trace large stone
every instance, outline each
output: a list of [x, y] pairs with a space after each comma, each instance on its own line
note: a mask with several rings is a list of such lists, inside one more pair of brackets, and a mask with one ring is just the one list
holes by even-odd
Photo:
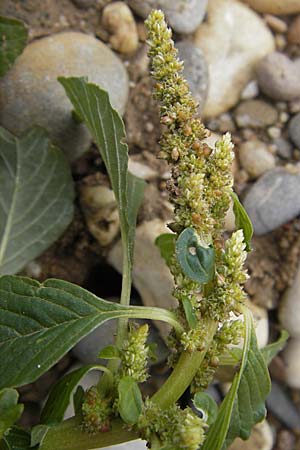
[[277, 15], [294, 14], [300, 12], [300, 0], [242, 0], [255, 10], [262, 13], [268, 13]]
[[254, 76], [254, 70], [258, 61], [266, 55], [274, 50], [274, 40], [271, 33], [259, 16], [244, 5], [234, 0], [210, 0], [208, 7], [208, 20], [197, 29], [195, 36], [195, 45], [202, 49], [209, 66], [209, 78], [210, 82], [207, 102], [204, 111], [205, 117], [213, 117], [226, 111], [237, 103], [243, 90], [247, 84]]
[[285, 364], [285, 372], [286, 376], [285, 380], [288, 386], [295, 389], [300, 389], [300, 375], [299, 377], [300, 371], [300, 338], [292, 338], [288, 343], [287, 347], [283, 350], [283, 357]]
[[293, 117], [289, 123], [288, 130], [289, 130], [289, 134], [291, 141], [295, 144], [298, 149], [300, 149], [300, 113], [299, 113]]
[[257, 78], [259, 86], [262, 92], [274, 100], [289, 101], [296, 99], [300, 97], [300, 59], [293, 61], [284, 54], [279, 52], [275, 52], [262, 59], [257, 66]]
[[274, 441], [272, 431], [267, 421], [262, 422], [264, 423], [259, 423], [253, 427], [249, 440], [245, 441], [239, 438], [235, 440], [228, 450], [272, 450]]
[[188, 82], [190, 88], [193, 95], [196, 99], [199, 105], [199, 111], [203, 110], [207, 98], [208, 90], [208, 69], [206, 61], [202, 51], [198, 48], [194, 46], [192, 42], [188, 41], [182, 41], [178, 43], [177, 42], [176, 46], [179, 52], [179, 58], [183, 60], [184, 64], [184, 76]]
[[[155, 306], [170, 309], [176, 307], [176, 301], [172, 295], [173, 285], [173, 280], [170, 272], [160, 254], [159, 250], [155, 245], [155, 240], [158, 235], [169, 232], [164, 222], [158, 219], [153, 220], [145, 222], [137, 228], [136, 233], [134, 254], [133, 285], [138, 291], [145, 306]], [[113, 247], [108, 256], [108, 261], [114, 268], [120, 272], [122, 271], [122, 247], [120, 242]], [[157, 322], [156, 324], [164, 337], [168, 334], [169, 328], [164, 322]]]
[[109, 92], [110, 98], [113, 105], [120, 113], [124, 112], [128, 94], [128, 78], [127, 73], [122, 63], [114, 53], [101, 42], [93, 37], [79, 32], [65, 32], [35, 41], [27, 46], [8, 73], [0, 81], [0, 123], [18, 136], [28, 128], [35, 124], [45, 128], [49, 132], [51, 141], [63, 149], [71, 161], [86, 151], [91, 143], [91, 137], [85, 126], [74, 121], [71, 114], [72, 108], [63, 88], [57, 80], [58, 76], [86, 76], [92, 82], [98, 84]]
[[293, 173], [282, 168], [275, 168], [262, 176], [251, 188], [245, 198], [244, 205], [252, 221], [255, 234], [261, 235], [271, 231], [295, 218], [300, 212], [300, 198], [299, 194], [300, 188], [300, 173]]
[[194, 32], [195, 30], [203, 20], [206, 10], [208, 0], [128, 0], [128, 3], [135, 12], [143, 18], [146, 18], [152, 9], [160, 9], [164, 11], [167, 20], [169, 24], [176, 32], [186, 34]]
[[280, 303], [279, 312], [279, 316], [280, 322], [283, 328], [287, 330], [291, 336], [300, 340], [300, 265], [297, 272], [293, 283], [291, 287], [286, 290]]

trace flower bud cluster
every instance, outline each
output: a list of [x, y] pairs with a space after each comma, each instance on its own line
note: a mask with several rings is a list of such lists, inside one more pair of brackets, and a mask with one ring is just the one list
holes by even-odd
[[91, 434], [108, 431], [110, 428], [110, 417], [113, 413], [112, 406], [112, 400], [109, 398], [103, 398], [99, 392], [96, 386], [92, 386], [85, 394], [85, 397], [82, 406], [82, 415], [83, 419], [82, 424], [84, 430]]
[[136, 328], [132, 327], [128, 334], [128, 338], [124, 344], [121, 356], [122, 365], [121, 372], [121, 376], [129, 376], [138, 382], [144, 382], [148, 378], [147, 367], [148, 360], [149, 354], [149, 348], [146, 342], [148, 337], [149, 329], [148, 325], [146, 323], [140, 327]]

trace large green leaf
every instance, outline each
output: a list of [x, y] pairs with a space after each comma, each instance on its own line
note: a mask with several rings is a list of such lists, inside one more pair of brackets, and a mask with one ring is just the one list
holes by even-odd
[[45, 131], [39, 128], [34, 128], [21, 138], [17, 138], [0, 126], [0, 270], [0, 274], [12, 274], [21, 270], [25, 264], [40, 254], [63, 233], [73, 217], [73, 209], [74, 189], [69, 166], [62, 152], [51, 145]]
[[144, 318], [167, 321], [181, 332], [181, 328], [172, 312], [163, 309], [151, 307], [128, 307], [102, 300], [79, 286], [60, 280], [48, 280], [42, 284], [28, 278], [13, 276], [1, 276], [0, 281], [0, 353], [1, 357], [0, 374], [0, 387], [18, 386], [32, 382], [54, 364], [81, 339], [94, 329], [107, 320], [115, 318]]
[[18, 420], [21, 415], [23, 411], [23, 405], [18, 403], [19, 394], [15, 389], [5, 388], [0, 391], [0, 440], [1, 440], [5, 432]]
[[265, 400], [270, 391], [270, 380], [264, 357], [258, 348], [251, 313], [245, 309], [244, 317], [245, 327], [245, 335], [242, 359], [239, 372], [235, 376], [232, 385], [220, 408], [218, 416], [214, 424], [210, 427], [208, 435], [203, 446], [203, 450], [225, 450], [236, 437], [240, 437], [246, 440], [249, 436], [253, 425], [263, 420], [265, 413]]
[[27, 38], [28, 33], [24, 23], [16, 19], [7, 17], [0, 16], [0, 76], [3, 76], [9, 69], [15, 60], [22, 52], [26, 44]]
[[127, 423], [131, 425], [136, 423], [142, 411], [143, 402], [141, 393], [137, 383], [135, 380], [128, 376], [121, 379], [118, 385], [118, 390], [119, 398], [118, 407], [121, 418]]
[[128, 149], [127, 145], [124, 141], [125, 137], [124, 123], [117, 112], [110, 104], [108, 93], [95, 84], [89, 83], [83, 78], [72, 77], [68, 78], [60, 77], [59, 79], [73, 105], [75, 112], [79, 117], [87, 126], [96, 142], [110, 178], [113, 190], [118, 203], [119, 209], [123, 243], [125, 240], [125, 246], [127, 254], [124, 255], [129, 265], [132, 266], [134, 232], [137, 212], [143, 197], [144, 182], [136, 177], [128, 173]]
[[80, 368], [67, 374], [58, 381], [54, 385], [51, 390], [45, 405], [42, 411], [41, 418], [41, 423], [50, 425], [59, 423], [63, 420], [65, 412], [69, 404], [72, 393], [80, 381], [89, 371], [94, 370], [101, 370], [107, 372], [109, 371], [106, 367], [99, 365], [89, 365]]

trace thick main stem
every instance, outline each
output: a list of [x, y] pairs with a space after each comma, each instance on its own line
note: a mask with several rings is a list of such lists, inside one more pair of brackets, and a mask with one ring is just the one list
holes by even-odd
[[152, 400], [156, 404], [163, 409], [167, 408], [176, 402], [190, 385], [196, 374], [203, 360], [217, 330], [217, 322], [212, 321], [207, 324], [207, 338], [205, 347], [203, 350], [191, 353], [186, 351], [182, 353], [172, 373], [160, 389], [153, 395]]

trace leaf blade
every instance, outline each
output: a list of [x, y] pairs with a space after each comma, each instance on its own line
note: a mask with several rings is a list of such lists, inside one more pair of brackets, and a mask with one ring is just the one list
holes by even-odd
[[246, 244], [246, 248], [247, 252], [251, 252], [251, 244], [250, 244], [253, 234], [253, 228], [252, 223], [245, 209], [239, 200], [238, 195], [237, 197], [236, 193], [232, 192], [231, 196], [233, 200], [233, 209], [235, 217], [236, 228], [238, 229], [242, 229], [243, 230], [244, 238]]
[[23, 411], [23, 405], [18, 403], [19, 394], [15, 389], [5, 388], [0, 391], [0, 441], [4, 435], [7, 431], [20, 417]]
[[4, 76], [13, 64], [15, 60], [22, 52], [26, 44], [28, 32], [23, 22], [16, 19], [2, 16], [0, 16], [0, 34], [1, 38], [0, 43], [0, 76]]
[[0, 178], [1, 182], [0, 203], [0, 274], [13, 274], [22, 269], [26, 263], [38, 256], [61, 235], [71, 221], [73, 216], [74, 187], [69, 166], [62, 152], [51, 145], [45, 131], [40, 128], [36, 127], [20, 138], [15, 137], [5, 129], [0, 127]]
[[118, 408], [120, 415], [124, 422], [131, 425], [136, 423], [142, 411], [142, 398], [140, 390], [135, 380], [127, 376], [122, 378], [118, 384], [119, 404]]

